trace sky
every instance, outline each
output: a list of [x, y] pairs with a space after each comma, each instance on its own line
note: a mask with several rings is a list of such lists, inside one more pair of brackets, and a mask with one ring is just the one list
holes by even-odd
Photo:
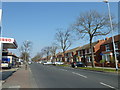
[[[103, 2], [103, 0], [2, 0], [0, 1], [7, 2]], [[120, 1], [120, 0], [107, 0], [110, 2], [116, 2]]]
[[[40, 52], [43, 47], [48, 46], [49, 46], [54, 42], [55, 38], [56, 29], [61, 28], [66, 29], [72, 24], [76, 21], [76, 19], [80, 14], [81, 13], [91, 10], [95, 10], [101, 13], [106, 12], [108, 12], [107, 6], [105, 3], [101, 2], [3, 2], [2, 5], [3, 14], [2, 17], [2, 28], [3, 36], [6, 37], [15, 38], [19, 47], [20, 47], [25, 40], [28, 40], [32, 42], [33, 44], [31, 54], [32, 58], [37, 52]], [[115, 15], [117, 21], [118, 15], [118, 3], [116, 2], [110, 2], [111, 13]], [[73, 45], [69, 49], [74, 48], [89, 43], [89, 41], [87, 40], [77, 40], [79, 41], [75, 41]], [[16, 50], [11, 50], [11, 51], [19, 56], [19, 51], [18, 49]], [[100, 37], [102, 38], [96, 38], [98, 39], [102, 39], [106, 37]], [[110, 35], [107, 36], [110, 37]]]

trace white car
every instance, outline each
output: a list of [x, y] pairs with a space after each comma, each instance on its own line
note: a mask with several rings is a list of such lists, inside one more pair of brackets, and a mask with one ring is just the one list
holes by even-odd
[[63, 62], [54, 62], [55, 65], [63, 65], [65, 63]]
[[33, 63], [31, 62], [30, 60], [28, 63], [29, 65]]
[[10, 63], [5, 61], [1, 63], [1, 67], [4, 68], [10, 68], [12, 67], [8, 64]]
[[44, 62], [43, 65], [52, 65], [52, 62]]
[[42, 62], [43, 61], [39, 61], [40, 65]]

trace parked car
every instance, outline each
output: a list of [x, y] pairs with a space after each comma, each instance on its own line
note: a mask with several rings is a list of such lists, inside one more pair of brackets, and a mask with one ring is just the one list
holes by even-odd
[[75, 67], [85, 67], [85, 64], [81, 62], [76, 62]]
[[28, 63], [29, 65], [33, 63], [31, 62], [30, 60]]
[[44, 62], [43, 65], [52, 65], [52, 62]]
[[13, 59], [12, 58], [8, 58], [7, 56], [3, 58], [2, 59], [1, 67], [4, 68], [8, 68], [9, 69], [13, 67], [14, 65]]
[[71, 65], [71, 67], [75, 68], [76, 67], [85, 67], [85, 64], [81, 62], [72, 62]]
[[63, 65], [65, 63], [63, 62], [53, 62], [54, 65]]
[[2, 68], [6, 68], [10, 69], [11, 67], [9, 63], [10, 62], [4, 61], [2, 61], [1, 66]]
[[47, 62], [46, 61], [43, 61], [39, 64], [43, 64]]
[[42, 62], [43, 61], [39, 61], [40, 65]]

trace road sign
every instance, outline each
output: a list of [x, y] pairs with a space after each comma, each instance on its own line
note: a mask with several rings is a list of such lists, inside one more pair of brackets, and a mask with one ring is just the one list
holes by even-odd
[[105, 55], [102, 53], [100, 53], [100, 55]]

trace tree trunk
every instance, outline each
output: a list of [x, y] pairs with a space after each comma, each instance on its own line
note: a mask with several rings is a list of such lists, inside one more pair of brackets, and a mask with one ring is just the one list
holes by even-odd
[[94, 55], [92, 43], [92, 39], [90, 39], [90, 45], [91, 53], [92, 59], [91, 57], [92, 61], [92, 67], [95, 67], [94, 60]]
[[62, 57], [63, 60], [61, 61], [65, 62], [65, 50], [63, 48], [63, 59]]

